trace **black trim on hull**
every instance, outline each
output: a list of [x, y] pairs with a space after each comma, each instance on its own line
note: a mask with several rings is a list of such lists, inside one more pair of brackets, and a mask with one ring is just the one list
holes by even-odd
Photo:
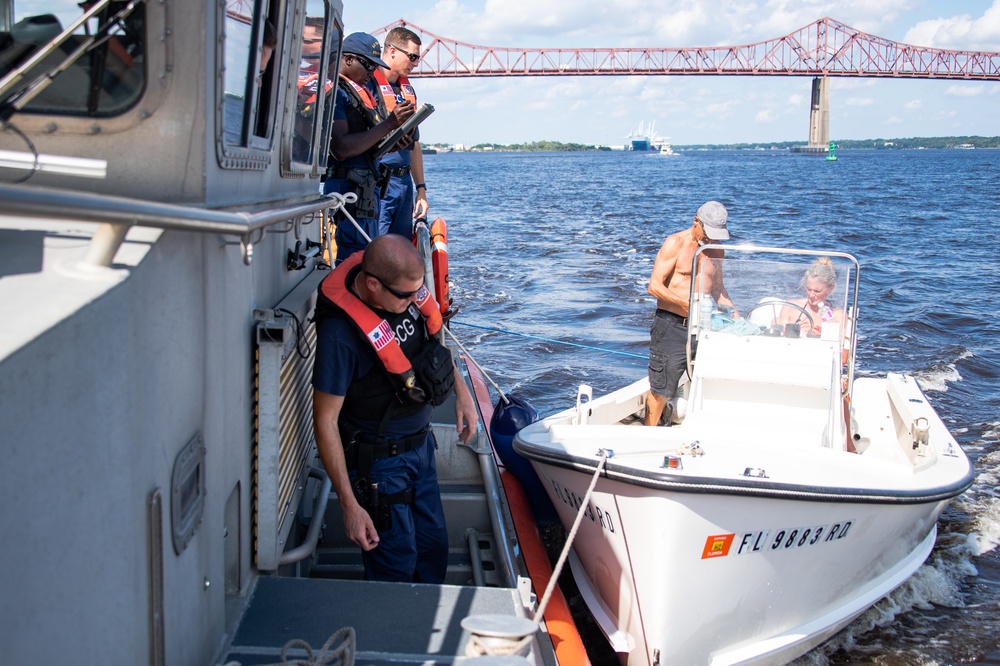
[[[974, 482], [975, 474], [972, 465], [962, 479], [946, 486], [916, 490], [888, 490], [810, 486], [741, 479], [720, 479], [713, 477], [683, 476], [658, 472], [645, 472], [614, 464], [612, 458], [606, 462], [603, 478], [641, 487], [685, 493], [713, 494], [760, 497], [802, 501], [883, 504], [924, 504], [950, 499], [966, 491]], [[592, 475], [599, 463], [598, 459], [546, 455], [528, 447], [515, 436], [514, 450], [531, 461]]]

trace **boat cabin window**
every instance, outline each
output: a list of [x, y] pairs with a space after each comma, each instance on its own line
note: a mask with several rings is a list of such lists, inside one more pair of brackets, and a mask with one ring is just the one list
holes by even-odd
[[336, 87], [335, 83], [340, 56], [340, 48], [343, 36], [343, 26], [338, 16], [324, 0], [308, 0], [301, 44], [297, 59], [299, 67], [296, 89], [297, 93], [294, 116], [286, 134], [290, 137], [289, 154], [292, 169], [298, 171], [312, 171], [313, 164], [317, 164], [320, 170], [325, 169]]
[[224, 64], [222, 114], [223, 137], [226, 146], [268, 148], [275, 103], [274, 92], [277, 88], [280, 53], [277, 2], [240, 0], [225, 3], [224, 28], [225, 32], [223, 60]]
[[[125, 113], [140, 100], [146, 84], [146, 61], [147, 53], [144, 3], [113, 0], [99, 7], [97, 2], [85, 1], [21, 2], [0, 2], [0, 114], [21, 113], [55, 114], [90, 117], [108, 117]], [[59, 35], [75, 24], [74, 29], [61, 40]], [[49, 75], [54, 75], [46, 86], [45, 81]], [[46, 13], [37, 13], [41, 6]]]

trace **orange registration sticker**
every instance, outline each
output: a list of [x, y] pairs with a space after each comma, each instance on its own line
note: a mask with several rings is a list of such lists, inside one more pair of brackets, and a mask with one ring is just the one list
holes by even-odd
[[735, 536], [734, 534], [725, 534], [721, 535], [708, 536], [702, 555], [702, 559], [727, 556]]

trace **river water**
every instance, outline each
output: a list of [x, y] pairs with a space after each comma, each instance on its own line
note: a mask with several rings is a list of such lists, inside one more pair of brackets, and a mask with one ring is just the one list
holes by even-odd
[[[446, 153], [424, 157], [432, 216], [448, 221], [452, 294], [460, 308], [451, 328], [502, 389], [529, 400], [543, 416], [575, 404], [577, 384], [589, 383], [598, 395], [645, 376], [648, 331], [655, 304], [645, 291], [654, 256], [665, 236], [690, 225], [695, 209], [706, 200], [719, 199], [730, 211], [731, 242], [844, 251], [854, 254], [862, 264], [857, 373], [881, 375], [888, 371], [912, 373], [977, 467], [976, 485], [952, 503], [940, 521], [936, 550], [912, 579], [823, 646], [800, 659], [799, 664], [948, 664], [973, 662], [1000, 665], [1000, 539], [1000, 351], [998, 242], [1000, 151], [989, 150], [840, 151], [837, 162], [778, 151], [695, 151], [672, 157], [640, 153]], [[595, 652], [595, 666], [605, 657]]]

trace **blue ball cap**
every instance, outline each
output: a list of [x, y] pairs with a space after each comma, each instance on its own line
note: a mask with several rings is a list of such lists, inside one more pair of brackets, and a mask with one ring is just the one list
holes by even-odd
[[342, 46], [342, 53], [356, 55], [364, 58], [372, 62], [381, 67], [388, 68], [388, 66], [381, 58], [381, 46], [376, 38], [369, 34], [361, 32], [357, 32], [351, 34], [344, 38]]

